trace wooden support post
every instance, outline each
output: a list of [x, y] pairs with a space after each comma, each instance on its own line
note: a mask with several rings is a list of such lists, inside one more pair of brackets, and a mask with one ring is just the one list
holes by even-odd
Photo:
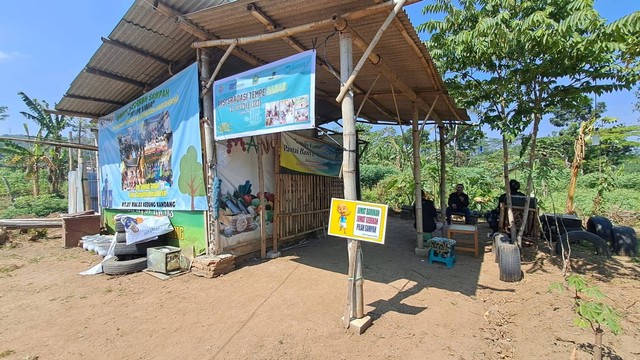
[[414, 183], [415, 187], [414, 191], [415, 203], [415, 216], [417, 236], [416, 241], [416, 247], [415, 251], [416, 255], [424, 256], [428, 255], [422, 250], [424, 249], [423, 232], [423, 219], [422, 215], [424, 210], [422, 207], [421, 186], [421, 173], [420, 150], [420, 141], [418, 125], [418, 107], [416, 103], [413, 103], [414, 111], [413, 110], [412, 129], [413, 155], [413, 165]]
[[[263, 141], [262, 136], [258, 136], [257, 143], [258, 141], [258, 149], [257, 153], [258, 157], [258, 168], [259, 184], [260, 198], [261, 204], [263, 204], [264, 195], [265, 189], [264, 183], [265, 181], [263, 165]], [[262, 205], [260, 211], [260, 226], [261, 248], [261, 257], [262, 259], [266, 258], [266, 233], [265, 228], [266, 206]]]
[[[357, 200], [355, 164], [356, 160], [356, 139], [354, 109], [352, 91], [347, 91], [341, 105], [342, 109], [343, 127], [343, 144], [344, 148], [343, 159], [343, 170], [344, 192], [345, 199], [350, 200]], [[361, 248], [360, 241], [352, 239], [348, 239], [349, 270], [348, 279], [348, 301], [343, 318], [343, 325], [347, 328], [350, 326], [351, 318], [361, 319], [364, 315], [363, 286], [361, 256]], [[352, 72], [352, 42], [351, 35], [346, 33], [340, 33], [340, 54], [341, 80], [344, 84]]]
[[445, 142], [444, 125], [440, 124], [438, 125], [439, 135], [440, 163], [440, 202], [441, 216], [441, 220], [446, 226], [446, 215], [445, 211], [447, 206], [446, 189], [446, 165]]

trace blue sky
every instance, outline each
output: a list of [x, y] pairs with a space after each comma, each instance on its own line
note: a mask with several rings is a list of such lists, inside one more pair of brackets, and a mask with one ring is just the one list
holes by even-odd
[[[0, 16], [0, 106], [8, 106], [9, 119], [1, 124], [0, 134], [24, 134], [23, 124], [27, 120], [19, 112], [28, 110], [17, 94], [21, 90], [32, 98], [47, 101], [51, 107], [62, 98], [72, 82], [101, 44], [100, 36], [107, 37], [132, 4], [133, 0], [112, 0], [105, 2], [86, 0], [67, 0], [63, 1], [34, 1], [25, 6], [23, 2], [13, 1], [3, 2]], [[597, 100], [607, 102], [608, 110], [605, 115], [619, 118], [624, 123], [639, 123], [640, 114], [632, 112], [635, 99], [632, 92], [620, 92], [602, 96]], [[596, 0], [596, 8], [607, 20], [614, 20], [632, 12], [640, 10], [640, 0]], [[426, 17], [419, 13], [427, 0], [407, 7], [411, 20], [416, 25], [425, 21]], [[542, 135], [548, 134], [552, 128], [543, 130]], [[30, 128], [32, 134], [36, 129], [31, 123]]]

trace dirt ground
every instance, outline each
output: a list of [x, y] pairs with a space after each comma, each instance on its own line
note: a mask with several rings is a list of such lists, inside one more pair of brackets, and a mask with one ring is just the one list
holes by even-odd
[[[562, 280], [559, 262], [544, 245], [526, 247], [523, 256], [524, 279], [517, 283], [502, 283], [489, 245], [479, 259], [459, 252], [456, 266], [452, 270], [439, 263], [429, 265], [425, 259], [414, 255], [415, 235], [411, 221], [390, 217], [385, 245], [363, 243], [365, 312], [374, 318], [373, 325], [362, 335], [343, 329], [340, 320], [346, 303], [347, 287], [347, 255], [345, 239], [320, 236], [283, 252], [283, 257], [271, 260], [252, 260], [227, 275], [210, 280], [188, 274], [163, 281], [145, 273], [114, 277], [105, 275], [83, 276], [77, 274], [99, 262], [102, 258], [79, 248], [63, 249], [60, 230], [50, 232], [45, 240], [34, 242], [12, 231], [12, 242], [0, 248], [0, 359], [395, 359], [569, 359], [576, 348], [578, 360], [593, 358], [593, 332], [573, 326], [572, 298], [569, 293], [549, 293], [549, 284]], [[609, 297], [605, 300], [623, 313], [622, 335], [604, 334], [605, 359], [640, 359], [640, 266], [626, 257], [615, 257], [606, 261], [586, 255], [573, 261], [574, 272], [586, 274]], [[481, 224], [481, 240], [486, 239], [487, 225]]]

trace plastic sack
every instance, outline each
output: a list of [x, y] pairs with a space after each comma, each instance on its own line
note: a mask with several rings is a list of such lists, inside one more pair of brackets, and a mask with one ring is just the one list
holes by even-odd
[[124, 225], [126, 236], [126, 244], [129, 245], [136, 243], [144, 242], [158, 236], [172, 232], [174, 229], [168, 217], [166, 216], [151, 216], [133, 215], [119, 214], [114, 217], [115, 221], [119, 221]]

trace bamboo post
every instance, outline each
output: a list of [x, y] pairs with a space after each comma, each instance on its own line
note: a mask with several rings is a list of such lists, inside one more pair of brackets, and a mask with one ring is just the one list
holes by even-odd
[[[213, 98], [209, 96], [202, 97], [202, 110], [203, 120], [201, 129], [204, 146], [204, 165], [205, 177], [207, 181], [207, 201], [208, 205], [206, 233], [206, 254], [221, 254], [223, 250], [219, 238], [219, 221], [215, 214], [218, 209], [213, 209], [213, 202], [212, 195], [215, 177], [216, 149], [213, 134]], [[198, 51], [199, 67], [201, 76], [204, 80], [211, 75], [211, 56], [209, 50], [206, 49]]]
[[438, 125], [439, 135], [440, 162], [440, 202], [441, 216], [441, 220], [446, 226], [446, 213], [445, 213], [447, 205], [446, 192], [446, 165], [445, 146], [445, 142], [444, 125]]
[[[280, 134], [273, 135], [272, 143], [275, 143], [275, 149], [274, 176], [276, 180], [275, 189], [275, 198], [273, 210], [274, 214], [272, 221], [272, 243], [273, 241], [272, 249], [274, 252], [278, 252], [278, 239], [279, 241], [281, 223], [282, 219], [280, 215], [281, 211], [282, 198], [284, 194], [282, 187], [282, 181], [280, 171]], [[262, 198], [260, 200], [262, 204]]]
[[[258, 136], [258, 149], [257, 153], [258, 157], [258, 167], [259, 185], [260, 197], [261, 205], [264, 198], [264, 193], [265, 189], [264, 182], [265, 182], [263, 165], [263, 142], [262, 136]], [[261, 257], [262, 259], [266, 258], [266, 237], [265, 226], [266, 206], [261, 206], [260, 215], [260, 226], [261, 248]]]
[[[355, 120], [354, 113], [353, 96], [351, 92], [347, 91], [342, 103], [342, 114], [344, 130], [343, 139], [344, 152], [343, 159], [343, 173], [344, 191], [345, 199], [350, 200], [356, 200], [357, 196], [356, 185], [355, 163], [356, 159], [355, 154], [357, 144], [355, 142]], [[360, 241], [352, 239], [348, 239], [349, 270], [348, 279], [348, 301], [343, 318], [343, 325], [348, 329], [352, 317], [359, 319], [364, 316], [364, 306], [363, 301], [361, 251]], [[345, 83], [351, 73], [352, 67], [352, 42], [351, 35], [347, 33], [340, 33], [340, 54], [341, 82]]]
[[423, 225], [423, 219], [422, 215], [424, 210], [422, 207], [421, 186], [421, 174], [420, 151], [420, 144], [418, 124], [418, 107], [416, 103], [413, 103], [413, 118], [412, 122], [413, 162], [414, 185], [415, 185], [414, 191], [415, 203], [415, 218], [417, 235], [416, 242], [416, 248], [414, 251], [416, 255], [425, 256], [424, 250]]

